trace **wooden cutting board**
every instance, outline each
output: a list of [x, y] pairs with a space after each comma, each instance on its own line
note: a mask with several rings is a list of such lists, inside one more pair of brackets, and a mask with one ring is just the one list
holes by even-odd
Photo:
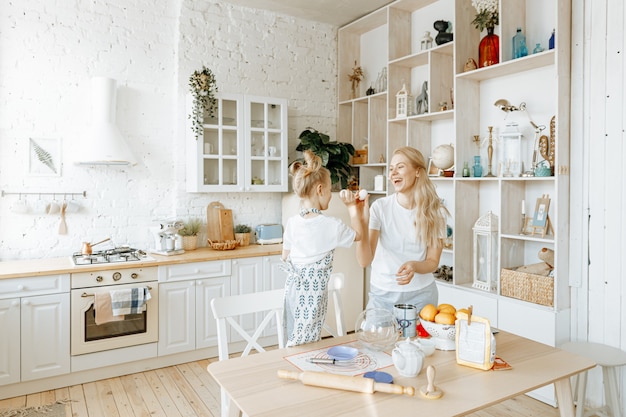
[[234, 240], [234, 227], [233, 223], [232, 210], [225, 208], [223, 204], [218, 201], [213, 201], [207, 207], [207, 234], [208, 240], [216, 242], [228, 240]]

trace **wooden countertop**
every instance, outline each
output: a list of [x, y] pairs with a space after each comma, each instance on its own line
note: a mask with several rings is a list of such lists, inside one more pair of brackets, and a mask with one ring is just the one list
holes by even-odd
[[121, 263], [102, 264], [78, 266], [74, 265], [71, 256], [63, 257], [8, 261], [0, 262], [0, 279], [4, 279], [59, 274], [81, 272], [136, 268], [195, 262], [243, 258], [282, 254], [282, 244], [259, 245], [253, 244], [245, 247], [239, 247], [233, 250], [219, 251], [208, 248], [201, 248], [178, 255], [166, 256], [149, 253], [146, 260]]

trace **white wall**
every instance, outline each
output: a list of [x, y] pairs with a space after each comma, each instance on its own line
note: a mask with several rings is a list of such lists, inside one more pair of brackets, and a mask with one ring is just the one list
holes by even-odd
[[[181, 0], [151, 1], [108, 0], [103, 2], [23, 0], [18, 2], [4, 2], [0, 10], [0, 188], [6, 192], [58, 192], [61, 200], [64, 193], [86, 191], [86, 198], [76, 197], [83, 205], [81, 212], [67, 215], [68, 235], [58, 235], [59, 216], [43, 215], [40, 207], [53, 196], [21, 195], [36, 212], [16, 214], [10, 208], [21, 196], [6, 195], [0, 199], [0, 260], [66, 256], [80, 249], [81, 242], [98, 240], [110, 236], [118, 243], [144, 248], [150, 244], [149, 228], [155, 221], [170, 218], [205, 217], [207, 203], [218, 200], [233, 211], [235, 222], [254, 225], [281, 220], [281, 193], [243, 193], [190, 194], [185, 192], [185, 102], [189, 75], [204, 64], [214, 71], [219, 91], [283, 97], [289, 99], [290, 147], [292, 155], [300, 132], [309, 125], [334, 135], [336, 122], [336, 27], [218, 1]], [[140, 162], [134, 167], [81, 167], [73, 165], [78, 145], [85, 141], [90, 119], [90, 78], [97, 75], [118, 80], [117, 123]], [[60, 176], [32, 176], [28, 169], [28, 143], [30, 138], [62, 139], [62, 170]]]
[[[586, 340], [626, 350], [626, 276], [624, 260], [626, 249], [626, 184], [623, 167], [626, 154], [624, 127], [626, 120], [626, 33], [625, 29], [626, 9], [622, 0], [586, 0], [573, 2], [572, 77], [571, 178], [571, 243], [570, 264], [573, 312], [571, 333], [573, 340]], [[596, 368], [590, 372], [590, 380], [587, 386], [590, 404], [597, 406], [603, 402], [600, 370]], [[626, 410], [626, 369], [621, 368], [618, 374], [621, 391], [622, 411]]]

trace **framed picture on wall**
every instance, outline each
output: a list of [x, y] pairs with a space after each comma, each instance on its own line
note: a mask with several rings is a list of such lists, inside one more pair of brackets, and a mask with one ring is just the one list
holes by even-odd
[[30, 138], [29, 141], [28, 159], [29, 157], [28, 170], [29, 174], [35, 176], [61, 176], [61, 140], [57, 138]]

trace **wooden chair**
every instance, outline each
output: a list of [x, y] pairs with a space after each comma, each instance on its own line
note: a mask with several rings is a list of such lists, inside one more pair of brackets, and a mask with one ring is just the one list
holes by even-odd
[[345, 277], [343, 273], [333, 273], [330, 277], [328, 285], [329, 301], [333, 303], [335, 314], [335, 324], [334, 329], [330, 324], [327, 319], [323, 326], [324, 330], [325, 330], [334, 337], [339, 337], [345, 335], [341, 297], [341, 291], [344, 287]]
[[[278, 348], [284, 347], [283, 312], [284, 289], [273, 290], [247, 294], [215, 298], [211, 299], [211, 309], [217, 322], [218, 356], [220, 361], [229, 359], [229, 340], [227, 330], [227, 322], [231, 329], [237, 332], [247, 343], [240, 356], [246, 356], [254, 349], [259, 352], [265, 352], [264, 348], [259, 344], [258, 339], [262, 336], [265, 329], [271, 324], [272, 318], [276, 319], [277, 339]], [[237, 321], [239, 316], [252, 313], [264, 313], [263, 318], [251, 335]], [[230, 404], [230, 398], [222, 388], [221, 393], [221, 417], [227, 417], [231, 415]]]

